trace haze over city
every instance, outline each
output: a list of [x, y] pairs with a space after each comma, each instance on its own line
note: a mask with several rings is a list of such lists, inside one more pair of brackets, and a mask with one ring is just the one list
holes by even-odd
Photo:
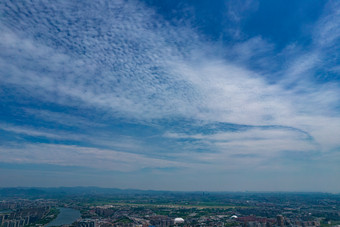
[[89, 186], [159, 190], [200, 191], [302, 191], [340, 192], [340, 2], [308, 0], [214, 1], [145, 0], [83, 1], [18, 1], [2, 0], [0, 7], [0, 187], [36, 187]]

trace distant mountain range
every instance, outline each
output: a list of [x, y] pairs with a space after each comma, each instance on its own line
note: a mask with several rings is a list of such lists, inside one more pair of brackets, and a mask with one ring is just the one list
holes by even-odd
[[136, 189], [123, 189], [111, 188], [89, 187], [55, 187], [51, 188], [25, 187], [17, 187], [15, 188], [0, 188], [0, 197], [6, 198], [10, 197], [27, 198], [35, 198], [37, 197], [42, 198], [67, 196], [78, 195], [106, 195], [129, 194], [134, 194], [138, 193], [147, 194], [153, 194], [164, 193], [165, 191], [140, 190]]
[[[207, 194], [214, 195], [228, 195], [234, 197], [241, 197], [252, 194], [257, 197], [273, 195], [280, 196], [286, 195], [293, 196], [322, 196], [320, 197], [335, 195], [328, 193], [323, 193], [295, 192], [204, 192], [200, 191], [192, 192], [184, 192], [162, 191], [151, 190], [129, 189], [108, 188], [92, 187], [52, 187], [48, 188], [38, 187], [13, 187], [9, 188], [0, 188], [0, 198], [25, 198], [29, 199], [42, 198], [56, 198], [78, 196], [84, 196], [88, 195], [103, 196], [131, 195], [157, 195], [174, 194], [178, 195], [182, 194], [201, 195]], [[336, 195], [339, 196], [340, 194]]]

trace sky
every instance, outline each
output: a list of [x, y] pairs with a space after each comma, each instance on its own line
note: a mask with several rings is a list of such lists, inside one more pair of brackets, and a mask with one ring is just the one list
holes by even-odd
[[173, 0], [140, 0], [28, 1], [2, 0], [0, 7], [0, 187], [32, 187], [90, 186], [161, 190], [200, 191], [307, 191], [340, 192], [340, 1], [294, 0], [187, 1]]

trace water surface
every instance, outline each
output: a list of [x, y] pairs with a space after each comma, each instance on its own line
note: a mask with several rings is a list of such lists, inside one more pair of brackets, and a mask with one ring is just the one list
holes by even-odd
[[71, 224], [81, 217], [80, 211], [78, 210], [73, 209], [69, 208], [58, 208], [60, 211], [56, 219], [55, 219], [46, 225], [46, 227], [57, 226], [67, 225]]

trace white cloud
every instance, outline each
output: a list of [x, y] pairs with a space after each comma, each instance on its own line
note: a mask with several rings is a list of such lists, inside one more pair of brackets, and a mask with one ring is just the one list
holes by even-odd
[[85, 118], [85, 117], [68, 114], [64, 113], [45, 110], [39, 109], [41, 110], [29, 108], [24, 108], [25, 113], [35, 117], [38, 119], [67, 126], [83, 128], [94, 127], [103, 127], [107, 124], [102, 123], [94, 122], [89, 119]]
[[[244, 166], [244, 169], [255, 168], [262, 168], [265, 166], [276, 169], [281, 168], [287, 168], [276, 163], [273, 163], [272, 160], [280, 160], [288, 158], [288, 154], [299, 153], [307, 158], [315, 158], [314, 156], [309, 157], [309, 154], [318, 153], [320, 149], [319, 145], [312, 140], [309, 135], [303, 132], [289, 128], [251, 128], [246, 130], [242, 130], [234, 132], [218, 132], [211, 134], [191, 134], [168, 132], [164, 134], [165, 137], [178, 140], [188, 139], [192, 139], [208, 145], [213, 148], [213, 152], [204, 152], [192, 157], [192, 161], [196, 159], [196, 162], [207, 162], [214, 165], [214, 168], [219, 169], [237, 169], [241, 166]], [[185, 154], [180, 154], [180, 156], [185, 157], [192, 155], [191, 151]]]
[[17, 126], [6, 124], [0, 124], [0, 130], [2, 130], [13, 133], [27, 135], [33, 137], [41, 137], [54, 139], [63, 140], [79, 140], [83, 139], [82, 136], [78, 136], [73, 134], [66, 131], [60, 131], [62, 130], [57, 131], [48, 129], [38, 129], [30, 127], [25, 127]]
[[[259, 37], [255, 37], [234, 47], [233, 51], [242, 57], [237, 64], [218, 58], [212, 59], [204, 50], [217, 48], [212, 44], [202, 41], [194, 29], [186, 27], [174, 27], [166, 23], [151, 10], [135, 2], [113, 2], [107, 7], [98, 3], [84, 4], [85, 10], [72, 11], [72, 4], [60, 5], [52, 4], [47, 8], [48, 12], [40, 12], [38, 7], [29, 7], [29, 16], [15, 27], [11, 28], [3, 22], [0, 26], [0, 45], [2, 52], [0, 60], [0, 77], [3, 84], [15, 86], [22, 92], [40, 100], [67, 106], [83, 106], [106, 111], [118, 118], [127, 118], [139, 121], [149, 121], [155, 119], [181, 117], [206, 122], [225, 122], [258, 126], [263, 125], [280, 125], [294, 128], [304, 131], [312, 137], [313, 141], [306, 141], [301, 132], [282, 130], [252, 130], [240, 133], [229, 132], [208, 136], [199, 134], [191, 136], [206, 142], [219, 151], [212, 154], [206, 152], [196, 158], [185, 154], [187, 163], [204, 160], [212, 162], [224, 162], [231, 159], [232, 154], [256, 154], [267, 157], [263, 159], [253, 157], [242, 161], [251, 163], [255, 158], [259, 163], [286, 150], [294, 150], [306, 152], [318, 150], [325, 152], [336, 149], [340, 144], [340, 120], [338, 106], [340, 94], [339, 85], [335, 83], [322, 85], [313, 82], [310, 77], [324, 60], [323, 49], [333, 45], [339, 36], [335, 20], [338, 16], [338, 6], [332, 11], [332, 15], [322, 17], [315, 30], [315, 45], [311, 50], [294, 52], [294, 56], [289, 59], [287, 69], [279, 72], [289, 79], [278, 80], [275, 84], [268, 82], [260, 72], [251, 71], [244, 63], [250, 59], [265, 54], [270, 55], [274, 46]], [[75, 164], [118, 169], [135, 170], [133, 163], [141, 163], [141, 167], [165, 167], [183, 165], [174, 162], [147, 158], [141, 155], [137, 156], [123, 152], [65, 146], [43, 145], [41, 150], [53, 150], [51, 155], [57, 154], [55, 164], [68, 163], [66, 153], [69, 152], [69, 160], [79, 160]], [[35, 161], [53, 163], [53, 159], [49, 159], [43, 151], [37, 151], [37, 145], [30, 145], [24, 157], [20, 158], [19, 149], [13, 154], [18, 154], [17, 158], [12, 157], [12, 161], [34, 161], [33, 156], [42, 156]], [[15, 128], [6, 128], [14, 132], [49, 137], [56, 136]], [[53, 116], [60, 124], [69, 124], [72, 118], [60, 120], [59, 116]], [[52, 114], [48, 112], [40, 112], [43, 119]], [[43, 33], [43, 39], [33, 38], [37, 33]], [[186, 136], [177, 134], [169, 135], [175, 137]], [[54, 32], [55, 27], [59, 28], [60, 32]], [[93, 165], [90, 160], [99, 160]], [[256, 44], [258, 48], [248, 49]], [[73, 123], [82, 124], [83, 120]], [[31, 24], [38, 20], [40, 24]], [[23, 33], [17, 30], [25, 28]], [[238, 163], [229, 166], [237, 167]], [[51, 18], [53, 12], [56, 16]]]
[[339, 41], [340, 35], [340, 27], [339, 29], [340, 21], [340, 5], [338, 1], [334, 1], [332, 0], [327, 3], [322, 16], [321, 17], [316, 26], [315, 32], [313, 37], [315, 42], [316, 47], [317, 46], [323, 47], [333, 47], [336, 42]]
[[18, 146], [6, 147], [0, 147], [0, 159], [8, 163], [24, 163], [47, 164], [66, 166], [75, 166], [88, 167], [96, 169], [101, 169], [125, 172], [130, 171], [139, 170], [145, 168], [157, 168], [180, 167], [188, 167], [188, 165], [180, 162], [148, 157], [143, 155], [117, 151], [87, 147], [64, 145], [58, 145], [38, 143], [39, 144], [22, 144]]

